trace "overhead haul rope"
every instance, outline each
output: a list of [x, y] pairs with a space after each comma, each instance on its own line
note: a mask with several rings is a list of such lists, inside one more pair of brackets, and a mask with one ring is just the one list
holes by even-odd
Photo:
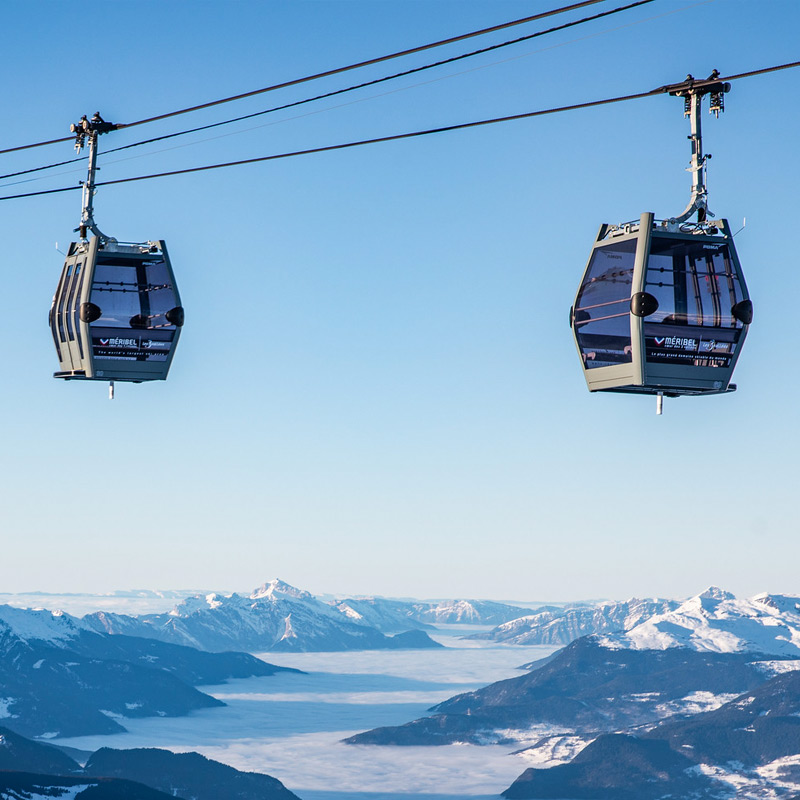
[[[670, 93], [686, 86], [685, 83], [665, 85], [649, 91], [507, 116], [456, 124], [447, 126], [307, 149], [235, 161], [100, 182], [94, 184], [98, 187], [186, 174], [332, 151], [465, 129], [612, 104]], [[692, 80], [692, 86], [697, 88], [769, 73], [800, 66], [800, 61], [707, 80]], [[0, 201], [72, 191], [83, 188], [78, 185], [73, 186], [0, 197]]]
[[[483, 35], [581, 8], [598, 3], [605, 0], [582, 0], [573, 4], [526, 17], [415, 47], [329, 70], [243, 93], [127, 123], [117, 124], [118, 129], [145, 124], [204, 109], [288, 87], [372, 65]], [[1, 154], [70, 141], [74, 137], [65, 137], [57, 139], [39, 142], [0, 150]]]
[[[104, 151], [103, 156], [124, 150], [218, 127], [329, 98], [459, 61], [573, 27], [654, 2], [654, 0], [636, 0], [636, 2], [544, 30], [442, 60], [343, 88], [249, 114], [136, 142]], [[41, 171], [78, 162], [83, 162], [85, 158], [80, 157], [16, 172], [0, 175], [0, 180]], [[121, 128], [131, 126], [122, 124], [116, 127]]]

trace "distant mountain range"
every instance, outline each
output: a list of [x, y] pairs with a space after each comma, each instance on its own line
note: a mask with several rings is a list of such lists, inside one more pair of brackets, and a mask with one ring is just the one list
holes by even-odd
[[[186, 645], [214, 652], [232, 649], [253, 652], [293, 652], [424, 648], [440, 646], [424, 633], [433, 623], [468, 622], [474, 624], [489, 624], [524, 613], [525, 609], [484, 601], [454, 601], [427, 603], [370, 598], [340, 600], [330, 604], [322, 602], [309, 593], [278, 580], [272, 580], [257, 588], [249, 596], [211, 594], [184, 599], [170, 613], [135, 616], [98, 612], [85, 616], [82, 621], [95, 630], [110, 634], [126, 634]], [[413, 637], [407, 634], [412, 630], [417, 632]]]
[[276, 580], [259, 587], [247, 597], [235, 594], [225, 596], [212, 594], [184, 599], [170, 613], [145, 615], [138, 617], [100, 612], [83, 617], [85, 623], [100, 631], [111, 634], [126, 634], [182, 644], [214, 652], [236, 649], [251, 652], [267, 652], [338, 651], [352, 649], [387, 649], [397, 646], [391, 639], [372, 626], [352, 622], [339, 610], [314, 598], [311, 594]]
[[285, 670], [244, 653], [209, 653], [186, 647], [126, 636], [112, 637], [93, 630], [83, 621], [62, 613], [42, 610], [24, 610], [0, 605], [0, 721], [21, 734], [40, 737], [71, 736], [120, 732], [125, 730], [121, 721], [126, 717], [179, 716], [196, 709], [225, 705], [218, 700], [193, 688], [197, 685], [221, 683], [231, 678], [269, 675]]
[[599, 800], [653, 800], [664, 797], [709, 800], [736, 797], [796, 798], [800, 789], [800, 597], [761, 594], [744, 601], [714, 587], [699, 595], [615, 633], [581, 637], [549, 658], [526, 665], [529, 673], [451, 698], [429, 710], [434, 714], [402, 726], [375, 729], [346, 739], [346, 743], [412, 745], [511, 743], [529, 744], [521, 753], [547, 768], [530, 767], [503, 793], [506, 798], [595, 798]]
[[448, 600], [433, 603], [419, 602], [412, 603], [410, 615], [419, 621], [436, 624], [453, 624], [496, 625], [512, 620], [529, 613], [530, 609], [486, 600]]
[[83, 767], [54, 746], [31, 741], [8, 729], [0, 727], [0, 796], [11, 798], [50, 798], [66, 795], [84, 800], [159, 800], [178, 797], [183, 800], [299, 800], [279, 780], [264, 774], [239, 771], [195, 753], [176, 754], [165, 750], [151, 749], [114, 750], [104, 747], [91, 755]]
[[432, 628], [436, 625], [458, 624], [463, 625], [496, 625], [529, 613], [525, 608], [484, 600], [446, 600], [434, 602], [395, 600], [384, 598], [369, 597], [334, 601], [333, 606], [358, 624], [370, 624], [384, 632], [407, 630], [409, 626], [421, 628]]
[[589, 606], [539, 609], [535, 612], [500, 624], [491, 631], [473, 634], [465, 638], [517, 645], [565, 645], [582, 636], [601, 633], [627, 631], [654, 615], [668, 612], [677, 608], [679, 603], [671, 600], [657, 599], [634, 599], [622, 602], [606, 602]]

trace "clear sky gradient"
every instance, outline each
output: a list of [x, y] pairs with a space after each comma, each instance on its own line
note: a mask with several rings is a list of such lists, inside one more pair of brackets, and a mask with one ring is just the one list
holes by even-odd
[[[311, 591], [530, 600], [690, 594], [714, 582], [738, 593], [800, 592], [797, 487], [799, 383], [794, 337], [798, 291], [799, 69], [735, 82], [720, 120], [703, 119], [712, 211], [744, 229], [736, 241], [756, 309], [731, 396], [666, 401], [664, 417], [656, 417], [654, 399], [588, 393], [566, 317], [599, 223], [677, 215], [689, 198], [689, 145], [681, 101], [668, 96], [381, 145], [101, 189], [94, 200], [99, 227], [120, 240], [167, 240], [188, 318], [168, 382], [120, 386], [112, 403], [102, 382], [60, 382], [46, 317], [65, 251], [80, 214], [79, 192], [0, 202], [5, 286], [0, 338], [4, 346], [0, 589], [70, 591], [193, 586], [246, 590], [275, 575]], [[10, 2], [4, 12], [2, 147], [64, 136], [83, 113], [121, 123], [234, 94], [553, 8], [558, 2], [489, 0], [172, 1], [131, 0], [79, 6], [57, 2]], [[457, 64], [312, 105], [101, 158], [100, 180], [253, 157], [638, 92], [719, 70], [726, 75], [800, 59], [800, 5], [792, 0], [657, 1], [632, 11]], [[361, 71], [103, 137], [100, 149], [268, 108], [621, 5], [609, 0], [591, 8]], [[71, 158], [68, 143], [0, 157], [1, 174]], [[1, 180], [0, 195], [77, 184], [83, 165], [71, 165], [35, 181]]]

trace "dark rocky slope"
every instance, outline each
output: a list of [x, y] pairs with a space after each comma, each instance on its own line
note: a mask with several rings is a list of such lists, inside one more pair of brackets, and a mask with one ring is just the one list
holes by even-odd
[[768, 677], [753, 663], [758, 657], [745, 653], [708, 653], [676, 648], [662, 651], [611, 650], [600, 646], [592, 636], [576, 641], [527, 674], [495, 683], [475, 691], [456, 696], [433, 707], [434, 716], [416, 720], [403, 726], [380, 728], [350, 737], [344, 742], [355, 744], [443, 745], [458, 742], [481, 743], [491, 739], [497, 729], [524, 729], [536, 724], [549, 724], [565, 730], [609, 732], [640, 724], [657, 722], [671, 713], [670, 704], [679, 711], [682, 699], [696, 692], [737, 695], [764, 683]]
[[501, 795], [510, 800], [532, 799], [547, 800], [654, 800], [664, 797], [702, 799], [724, 796], [719, 785], [693, 770], [694, 762], [673, 750], [663, 741], [647, 741], [620, 734], [608, 734], [601, 736], [579, 753], [569, 764], [543, 769], [528, 769]]
[[92, 755], [85, 767], [86, 773], [97, 776], [129, 779], [146, 784], [173, 796], [178, 796], [194, 800], [287, 800], [298, 800], [297, 796], [287, 789], [276, 779], [264, 774], [240, 771], [195, 753], [176, 754], [165, 750], [151, 749], [117, 750], [102, 748]]

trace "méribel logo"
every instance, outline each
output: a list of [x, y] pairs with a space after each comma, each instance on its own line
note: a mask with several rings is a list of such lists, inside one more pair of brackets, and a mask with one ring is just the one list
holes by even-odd
[[663, 347], [665, 343], [666, 339], [666, 337], [654, 337], [655, 344], [660, 347]]
[[108, 346], [110, 342], [110, 339], [106, 338], [105, 339], [101, 338], [100, 338], [99, 342], [101, 346]]

